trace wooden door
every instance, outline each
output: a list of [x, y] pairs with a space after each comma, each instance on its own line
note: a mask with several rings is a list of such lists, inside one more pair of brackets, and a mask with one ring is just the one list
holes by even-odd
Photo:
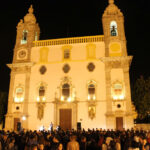
[[60, 123], [60, 127], [64, 130], [68, 130], [67, 129], [71, 130], [72, 126], [72, 110], [70, 109], [60, 109], [59, 113], [60, 117], [60, 121], [59, 119]]
[[119, 130], [123, 130], [123, 117], [117, 117], [116, 120], [116, 129]]
[[17, 127], [19, 122], [20, 122], [20, 118], [14, 118], [14, 131], [17, 131]]

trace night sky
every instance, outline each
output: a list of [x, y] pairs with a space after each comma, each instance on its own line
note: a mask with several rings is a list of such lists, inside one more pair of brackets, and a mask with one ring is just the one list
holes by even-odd
[[[21, 19], [26, 15], [31, 4], [33, 4], [34, 9], [34, 13], [40, 26], [41, 32], [40, 39], [51, 39], [58, 38], [73, 37], [95, 35], [103, 35], [102, 24], [102, 15], [105, 9], [108, 4], [108, 0], [90, 0], [90, 2], [81, 0], [6, 0], [1, 2], [0, 3], [0, 91], [8, 91], [9, 87], [9, 81], [10, 71], [5, 64], [12, 63], [13, 52], [16, 36], [16, 27], [20, 19]], [[131, 83], [134, 83], [136, 79], [142, 75], [146, 77], [150, 76], [150, 46], [150, 0], [115, 0], [115, 4], [120, 8], [123, 13], [125, 17], [125, 28], [127, 43], [128, 50], [128, 54], [134, 56], [131, 67], [130, 71]]]

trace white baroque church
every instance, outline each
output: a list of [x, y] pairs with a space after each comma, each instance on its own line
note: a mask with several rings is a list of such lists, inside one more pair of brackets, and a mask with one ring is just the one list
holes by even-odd
[[91, 128], [116, 129], [127, 129], [133, 127], [133, 118], [134, 112], [132, 106], [130, 89], [129, 70], [132, 59], [132, 56], [128, 56], [127, 51], [126, 40], [124, 28], [124, 16], [118, 7], [114, 4], [114, 0], [109, 0], [109, 3], [102, 16], [102, 20], [104, 35], [66, 38], [45, 40], [39, 40], [40, 33], [40, 29], [33, 12], [32, 5], [24, 18], [17, 24], [17, 33], [12, 64], [7, 64], [11, 71], [8, 105], [8, 111], [6, 115], [5, 126], [5, 130], [17, 130], [18, 125], [25, 129], [38, 130], [42, 128], [48, 129], [52, 121], [54, 128], [59, 125], [63, 129]]

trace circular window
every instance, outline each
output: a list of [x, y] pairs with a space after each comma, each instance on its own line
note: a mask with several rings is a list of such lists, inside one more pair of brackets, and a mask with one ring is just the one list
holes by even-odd
[[42, 75], [45, 74], [45, 73], [47, 70], [45, 66], [41, 66], [40, 69], [41, 70], [39, 70]]
[[87, 67], [90, 72], [94, 71], [95, 67], [96, 66], [92, 63], [89, 63]]
[[118, 103], [117, 108], [121, 108], [121, 105], [119, 104]]
[[66, 63], [63, 67], [63, 69], [64, 73], [68, 73], [70, 70], [70, 66], [67, 64]]
[[19, 106], [18, 107], [17, 105], [16, 110], [19, 110]]

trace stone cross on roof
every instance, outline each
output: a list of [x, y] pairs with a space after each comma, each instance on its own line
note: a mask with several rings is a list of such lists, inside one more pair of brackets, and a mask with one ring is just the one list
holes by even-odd
[[31, 5], [28, 11], [29, 13], [33, 13], [34, 10], [32, 5]]
[[109, 0], [109, 4], [114, 4], [114, 0]]

